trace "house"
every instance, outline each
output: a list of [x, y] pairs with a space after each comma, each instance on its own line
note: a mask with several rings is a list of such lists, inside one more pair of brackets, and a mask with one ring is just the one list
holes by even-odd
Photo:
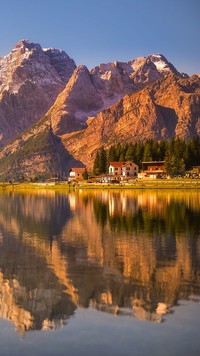
[[109, 165], [109, 175], [114, 176], [122, 176], [123, 178], [128, 177], [136, 177], [138, 174], [138, 165], [136, 164], [132, 161], [128, 161], [126, 162], [110, 162]]
[[84, 167], [79, 168], [81, 167], [77, 168], [71, 168], [69, 171], [69, 180], [82, 179], [83, 179], [85, 171], [86, 171], [86, 168]]
[[110, 162], [109, 165], [109, 175], [116, 176], [122, 175], [122, 165], [126, 162]]
[[137, 177], [138, 175], [138, 165], [136, 164], [132, 161], [127, 161], [129, 162], [125, 162], [122, 166], [122, 176], [125, 177], [129, 177], [127, 176], [133, 177]]
[[159, 178], [164, 175], [166, 174], [166, 172], [164, 166], [164, 161], [150, 161], [148, 162], [142, 162], [142, 172], [139, 176], [139, 178]]

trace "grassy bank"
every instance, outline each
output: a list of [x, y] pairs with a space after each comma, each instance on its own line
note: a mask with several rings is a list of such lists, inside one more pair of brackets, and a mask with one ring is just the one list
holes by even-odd
[[128, 189], [196, 189], [194, 190], [200, 189], [200, 179], [171, 179], [161, 180], [155, 179], [157, 180], [137, 180], [130, 183], [113, 184], [101, 183], [94, 183], [80, 182], [77, 184], [69, 184], [64, 182], [55, 184], [41, 183], [9, 183], [3, 182], [5, 183], [0, 183], [0, 189], [5, 191], [32, 190], [46, 189], [55, 190], [69, 190], [92, 189], [115, 189], [119, 190]]

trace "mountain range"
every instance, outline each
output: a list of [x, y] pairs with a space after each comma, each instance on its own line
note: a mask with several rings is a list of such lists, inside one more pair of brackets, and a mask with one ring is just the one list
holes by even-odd
[[96, 152], [102, 145], [107, 149], [113, 144], [154, 138], [158, 140], [162, 138], [180, 137], [185, 139], [200, 135], [200, 77], [196, 75], [190, 77], [186, 74], [181, 73], [160, 53], [134, 59], [127, 62], [117, 62], [102, 64], [90, 70], [84, 65], [76, 66], [75, 62], [63, 51], [52, 48], [42, 48], [38, 43], [31, 43], [27, 40], [21, 40], [8, 55], [0, 59], [0, 143], [1, 147], [0, 156], [0, 179], [16, 179], [21, 175], [29, 177], [49, 175], [49, 176], [68, 171], [71, 166], [86, 166], [91, 170]]

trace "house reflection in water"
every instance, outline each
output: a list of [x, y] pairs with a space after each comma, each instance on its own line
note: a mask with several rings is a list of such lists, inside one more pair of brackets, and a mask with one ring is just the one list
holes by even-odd
[[200, 207], [200, 193], [160, 192], [119, 192], [97, 191], [95, 192], [72, 192], [68, 195], [56, 194], [5, 194], [0, 197], [0, 316], [13, 322], [19, 332], [37, 329], [53, 329], [66, 323], [78, 308], [92, 308], [115, 315], [132, 316], [140, 319], [161, 322], [177, 303], [179, 299], [188, 299], [191, 295], [200, 296], [200, 267], [198, 262], [200, 255], [200, 223], [198, 218]]

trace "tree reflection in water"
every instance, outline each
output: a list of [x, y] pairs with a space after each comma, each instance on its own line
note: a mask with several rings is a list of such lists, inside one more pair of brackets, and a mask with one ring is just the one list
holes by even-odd
[[200, 194], [196, 192], [133, 192], [129, 191], [117, 192], [100, 191], [63, 194], [47, 191], [33, 193], [0, 194], [0, 317], [12, 320], [18, 331], [23, 332], [27, 330], [55, 328], [66, 323], [78, 307], [92, 307], [101, 311], [124, 316], [129, 315], [142, 319], [160, 322], [164, 320], [164, 316], [181, 299], [193, 298], [199, 301], [200, 291]]

